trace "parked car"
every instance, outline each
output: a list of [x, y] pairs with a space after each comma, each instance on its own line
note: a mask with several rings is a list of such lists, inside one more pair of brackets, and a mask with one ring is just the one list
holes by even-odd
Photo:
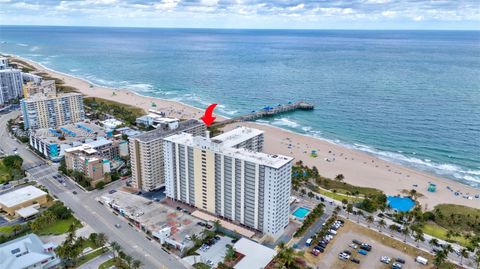
[[389, 264], [391, 260], [391, 258], [387, 256], [382, 256], [380, 259], [381, 262], [387, 264]]
[[421, 256], [417, 256], [415, 260], [417, 262], [421, 264], [426, 265], [428, 264], [428, 259], [425, 258]]
[[312, 238], [309, 238], [307, 239], [305, 244], [307, 245], [305, 246], [310, 246], [313, 240]]
[[345, 253], [349, 255], [353, 254], [348, 250], [344, 250], [343, 253]]
[[405, 260], [403, 258], [397, 257], [395, 261], [402, 264], [405, 264]]
[[372, 246], [366, 243], [362, 243], [360, 246], [360, 248], [365, 250], [367, 251], [371, 251], [372, 247]]
[[353, 258], [350, 260], [354, 263], [359, 264], [360, 262], [360, 260], [355, 258]]
[[357, 245], [352, 243], [352, 244], [349, 245], [349, 247], [351, 247], [353, 249], [357, 249]]
[[71, 192], [75, 195], [78, 193], [75, 191]]
[[394, 262], [396, 263], [393, 263], [391, 268], [394, 269], [401, 269], [402, 268], [402, 264], [400, 263]]
[[362, 255], [367, 255], [368, 253], [368, 252], [362, 249], [358, 250], [358, 253]]
[[117, 228], [121, 228], [121, 225], [117, 223], [118, 224], [113, 225]]
[[351, 241], [354, 242], [352, 243], [359, 245], [363, 244], [359, 241], [355, 239]]

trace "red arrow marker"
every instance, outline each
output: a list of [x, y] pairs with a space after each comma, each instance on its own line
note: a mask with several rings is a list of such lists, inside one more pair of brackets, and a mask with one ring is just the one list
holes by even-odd
[[217, 105], [218, 104], [212, 104], [206, 108], [204, 115], [201, 118], [206, 125], [209, 126], [213, 123], [216, 118], [212, 116], [213, 112], [213, 111]]

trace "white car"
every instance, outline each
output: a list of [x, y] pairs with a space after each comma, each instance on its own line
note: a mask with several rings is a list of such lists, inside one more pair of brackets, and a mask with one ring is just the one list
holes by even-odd
[[351, 244], [348, 246], [354, 249], [357, 249], [358, 246], [357, 245], [352, 243], [353, 244]]
[[380, 260], [382, 263], [389, 264], [391, 260], [391, 258], [387, 256], [382, 256]]

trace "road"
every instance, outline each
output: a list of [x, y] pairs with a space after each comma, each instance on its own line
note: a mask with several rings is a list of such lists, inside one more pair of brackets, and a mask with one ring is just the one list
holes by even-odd
[[[65, 203], [65, 205], [72, 209], [76, 216], [82, 221], [90, 226], [97, 232], [106, 234], [110, 241], [114, 241], [118, 242], [126, 253], [142, 262], [144, 268], [154, 269], [165, 268], [188, 268], [189, 266], [185, 264], [176, 257], [168, 254], [164, 252], [158, 243], [147, 240], [144, 235], [128, 225], [123, 225], [118, 229], [113, 226], [121, 221], [119, 217], [114, 215], [96, 201], [95, 198], [108, 190], [85, 192], [71, 181], [65, 178], [65, 186], [52, 177], [58, 173], [56, 167], [49, 164], [29, 150], [24, 144], [20, 144], [17, 140], [13, 139], [6, 128], [8, 120], [16, 117], [21, 113], [14, 111], [0, 116], [0, 148], [10, 155], [16, 147], [18, 155], [22, 157], [24, 161], [24, 167], [31, 177], [47, 188], [50, 194]], [[75, 190], [77, 194], [73, 194]]]

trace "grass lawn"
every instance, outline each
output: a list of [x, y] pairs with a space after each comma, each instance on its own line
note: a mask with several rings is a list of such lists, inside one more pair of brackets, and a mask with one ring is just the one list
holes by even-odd
[[86, 255], [81, 257], [78, 262], [77, 267], [79, 267], [83, 264], [101, 255], [107, 251], [107, 249], [105, 248], [101, 248], [101, 249], [94, 251]]
[[9, 169], [2, 163], [4, 162], [0, 160], [0, 184], [1, 184], [5, 183], [9, 181], [10, 177]]
[[38, 232], [38, 235], [58, 235], [63, 234], [67, 232], [71, 224], [76, 223], [77, 223], [78, 227], [82, 227], [82, 226], [79, 221], [72, 216], [72, 217], [69, 218], [64, 220], [57, 220], [54, 224], [50, 226], [45, 228]]
[[476, 208], [458, 205], [450, 204], [443, 204], [435, 206], [433, 212], [435, 216], [435, 223], [444, 228], [448, 230], [459, 232], [469, 232], [480, 233], [480, 209]]
[[357, 197], [352, 197], [337, 193], [333, 193], [333, 192], [318, 188], [317, 192], [325, 196], [335, 200], [342, 201], [343, 199], [347, 199], [350, 203], [354, 203], [359, 202], [363, 200], [363, 198]]
[[7, 235], [11, 234], [12, 232], [13, 234], [13, 226], [4, 226], [0, 227], [0, 233]]
[[468, 246], [469, 242], [469, 241], [462, 236], [453, 236], [449, 238], [446, 236], [448, 231], [448, 230], [434, 223], [428, 223], [424, 225], [423, 231], [424, 233], [443, 240], [451, 242], [456, 242], [463, 246]]

